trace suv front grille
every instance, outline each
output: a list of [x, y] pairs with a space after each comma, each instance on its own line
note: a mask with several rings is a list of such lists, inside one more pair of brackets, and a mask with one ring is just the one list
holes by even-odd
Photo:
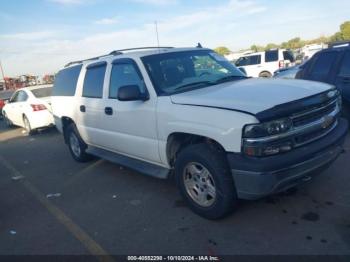
[[335, 110], [336, 106], [336, 100], [331, 101], [325, 104], [322, 104], [316, 108], [310, 109], [301, 113], [295, 115], [291, 117], [293, 122], [293, 126], [296, 127], [302, 126], [310, 123], [316, 121], [316, 120], [321, 118], [324, 116], [329, 114]]
[[246, 138], [244, 142], [251, 145], [257, 146], [262, 145], [264, 146], [277, 144], [282, 141], [290, 141], [293, 147], [299, 147], [308, 143], [310, 143], [326, 135], [336, 127], [338, 122], [337, 120], [340, 109], [340, 99], [337, 97], [326, 102], [294, 114], [288, 117], [292, 120], [293, 126], [290, 130], [284, 133], [266, 137], [254, 138]]
[[323, 104], [322, 104], [315, 108], [309, 109], [308, 111], [296, 114], [291, 117], [293, 124], [295, 130], [303, 129], [305, 130], [297, 133], [294, 137], [295, 146], [300, 146], [311, 142], [318, 139], [327, 134], [337, 125], [337, 117], [339, 110], [337, 103], [337, 99], [336, 99]]

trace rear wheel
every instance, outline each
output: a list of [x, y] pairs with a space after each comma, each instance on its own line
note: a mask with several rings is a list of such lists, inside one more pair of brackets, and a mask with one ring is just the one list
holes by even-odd
[[218, 219], [227, 215], [233, 211], [237, 203], [237, 197], [234, 182], [224, 154], [205, 144], [198, 144], [189, 146], [179, 153], [178, 157], [175, 164], [175, 178], [180, 192], [192, 210], [199, 215], [208, 219]]
[[266, 78], [271, 78], [272, 77], [271, 73], [270, 73], [266, 71], [262, 72], [259, 74], [259, 77]]
[[13, 125], [12, 121], [8, 118], [6, 112], [3, 112], [3, 117], [5, 122], [8, 127], [12, 127]]
[[74, 124], [70, 124], [65, 130], [65, 134], [70, 152], [72, 156], [76, 161], [81, 162], [87, 162], [91, 160], [92, 156], [86, 153], [87, 146], [80, 136]]
[[26, 116], [24, 114], [23, 119], [23, 121], [24, 127], [26, 131], [28, 134], [28, 135], [32, 135], [34, 132], [34, 131], [31, 126], [30, 122]]

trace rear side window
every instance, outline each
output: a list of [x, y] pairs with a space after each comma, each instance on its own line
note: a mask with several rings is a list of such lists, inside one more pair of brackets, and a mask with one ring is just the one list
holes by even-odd
[[260, 64], [261, 62], [261, 55], [252, 55], [254, 56], [250, 56], [242, 57], [238, 60], [236, 65], [239, 66], [244, 66]]
[[42, 88], [31, 90], [33, 94], [36, 98], [49, 97], [51, 96], [52, 92], [52, 88], [50, 87], [45, 87], [47, 88]]
[[346, 52], [343, 58], [339, 73], [340, 76], [350, 76], [350, 52], [348, 52], [350, 51]]
[[337, 52], [323, 52], [325, 53], [320, 53], [311, 69], [310, 75], [312, 79], [321, 81], [326, 80], [327, 77], [337, 56]]
[[296, 61], [295, 60], [293, 53], [290, 51], [283, 51], [283, 54], [284, 60], [288, 60], [292, 63]]
[[131, 63], [114, 63], [112, 69], [111, 74], [109, 94], [109, 98], [113, 98], [116, 99], [117, 97], [118, 91], [120, 87], [125, 86], [131, 85], [135, 85], [139, 86], [141, 92], [144, 93], [146, 92], [144, 83], [140, 73], [138, 69], [135, 64], [130, 62]]
[[103, 62], [102, 63], [98, 63], [88, 66], [84, 81], [83, 90], [83, 97], [94, 98], [102, 98], [104, 80], [106, 68], [106, 64], [107, 63]]
[[82, 66], [83, 65], [78, 65], [61, 70], [56, 76], [53, 89], [52, 95], [55, 96], [74, 96], [76, 89], [76, 87]]
[[266, 51], [265, 54], [265, 62], [274, 62], [278, 61], [278, 50], [273, 50], [271, 51]]
[[17, 98], [17, 102], [23, 102], [27, 101], [28, 97], [27, 93], [23, 91], [19, 91]]

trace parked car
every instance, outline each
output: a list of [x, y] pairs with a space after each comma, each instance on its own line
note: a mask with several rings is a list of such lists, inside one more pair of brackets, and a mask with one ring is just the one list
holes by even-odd
[[330, 47], [315, 54], [309, 61], [309, 62], [302, 66], [301, 67], [296, 76], [297, 79], [301, 79], [317, 81], [326, 83], [334, 85], [339, 89], [342, 95], [344, 106], [344, 113], [349, 119], [350, 115], [350, 46], [350, 42], [343, 42], [339, 43], [335, 43], [328, 46]]
[[235, 65], [240, 68], [243, 68], [248, 76], [253, 77], [266, 77], [268, 78], [273, 76], [273, 74], [276, 70], [294, 65], [295, 61], [294, 55], [293, 55], [292, 51], [283, 49], [273, 49], [275, 50], [270, 50], [262, 52], [253, 53], [243, 56], [237, 60]]
[[14, 91], [10, 90], [5, 90], [7, 91], [0, 91], [0, 118], [2, 118], [2, 110], [6, 103], [11, 97]]
[[94, 155], [125, 166], [154, 177], [165, 178], [174, 175], [180, 192], [192, 210], [205, 218], [216, 219], [226, 215], [236, 208], [237, 199], [256, 199], [288, 189], [309, 180], [335, 160], [342, 151], [342, 146], [347, 132], [348, 122], [338, 116], [341, 105], [339, 92], [331, 85], [307, 81], [247, 78], [242, 72], [224, 58], [213, 51], [205, 48], [164, 48], [146, 49], [140, 51], [119, 50], [107, 55], [87, 60], [70, 63], [57, 74], [53, 90], [52, 105], [56, 126], [63, 135], [73, 158], [80, 162], [88, 161]]
[[24, 88], [17, 90], [12, 96], [8, 102], [3, 109], [3, 115], [6, 122], [8, 126], [14, 125], [24, 127], [28, 133], [28, 134], [32, 134], [36, 129], [54, 125], [54, 120], [52, 115], [51, 104], [51, 99], [52, 85], [44, 85], [40, 86], [36, 86]]
[[300, 69], [307, 61], [307, 60], [302, 63], [291, 67], [283, 68], [279, 69], [274, 72], [274, 76], [272, 77], [276, 78], [291, 79], [295, 79], [296, 75]]

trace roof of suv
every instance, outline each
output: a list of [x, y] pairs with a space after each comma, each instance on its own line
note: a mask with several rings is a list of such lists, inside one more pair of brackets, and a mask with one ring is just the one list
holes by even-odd
[[68, 67], [79, 64], [89, 64], [95, 62], [107, 61], [113, 59], [117, 57], [124, 58], [138, 58], [150, 55], [158, 54], [163, 53], [170, 53], [186, 51], [208, 50], [212, 50], [211, 49], [205, 48], [191, 47], [193, 48], [183, 48], [163, 47], [148, 47], [144, 48], [138, 48], [132, 49], [118, 50], [114, 51], [109, 54], [104, 55], [84, 60], [71, 62], [64, 67]]
[[326, 48], [320, 51], [321, 52], [323, 52], [333, 50], [341, 50], [339, 51], [350, 49], [350, 41], [343, 41], [341, 42], [337, 42], [329, 44], [328, 48]]

